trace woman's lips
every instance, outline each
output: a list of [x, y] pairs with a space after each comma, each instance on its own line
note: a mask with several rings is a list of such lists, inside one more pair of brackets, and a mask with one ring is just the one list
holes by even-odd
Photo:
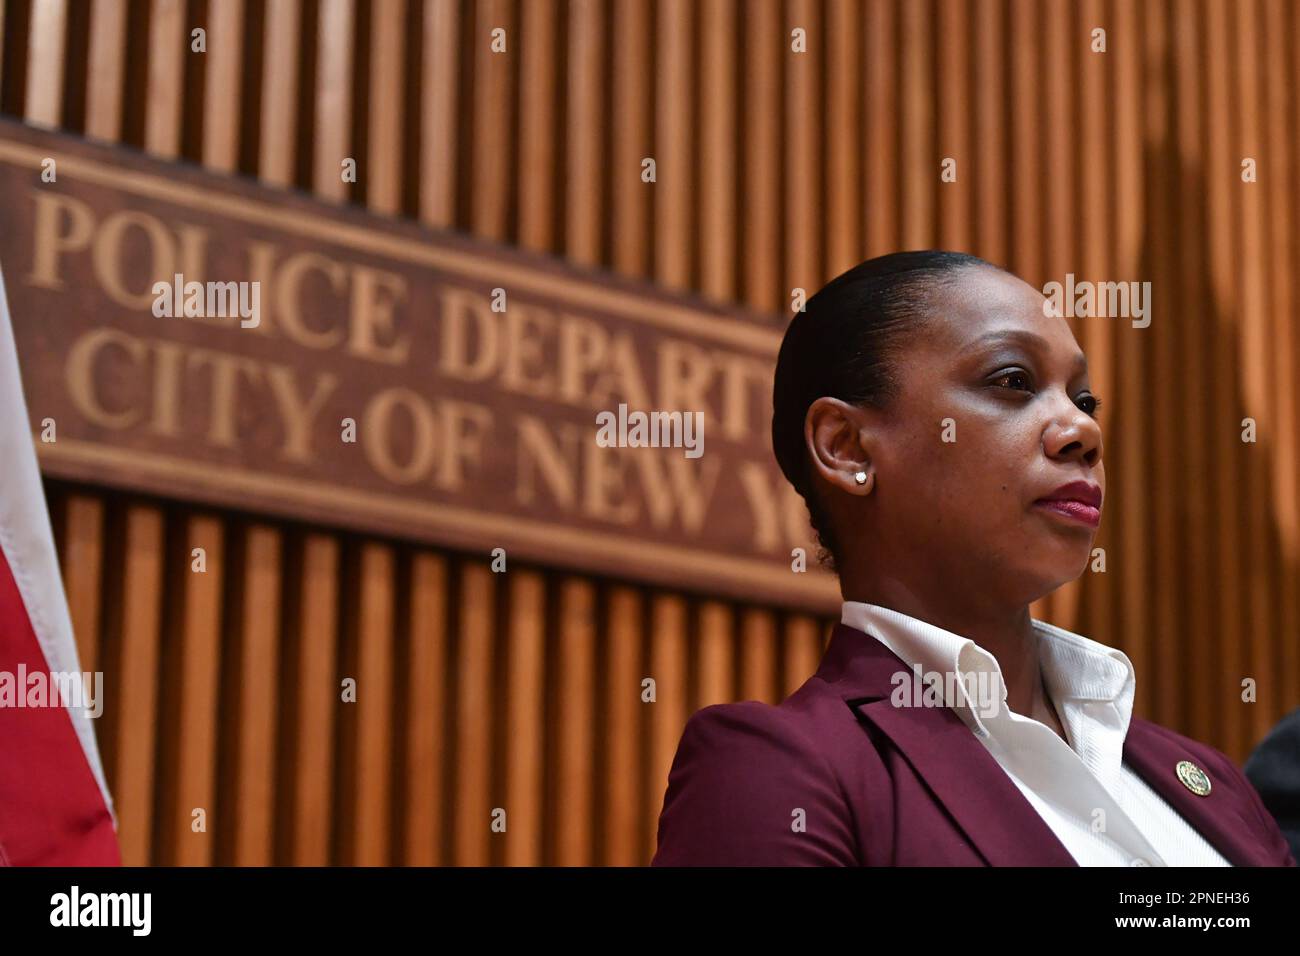
[[1041, 499], [1035, 502], [1035, 506], [1044, 509], [1050, 513], [1071, 522], [1076, 522], [1092, 527], [1097, 527], [1100, 522], [1100, 509], [1084, 502], [1070, 499], [1059, 499], [1051, 500]]

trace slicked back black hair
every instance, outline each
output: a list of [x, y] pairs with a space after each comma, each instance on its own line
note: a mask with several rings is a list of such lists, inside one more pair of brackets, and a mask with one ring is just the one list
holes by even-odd
[[829, 396], [850, 404], [885, 408], [899, 388], [893, 362], [909, 335], [922, 329], [931, 291], [966, 269], [979, 266], [1003, 270], [976, 256], [955, 252], [924, 250], [893, 253], [867, 260], [836, 277], [807, 301], [804, 311], [795, 315], [785, 333], [774, 375], [772, 437], [775, 456], [785, 476], [804, 499], [823, 551], [819, 559], [833, 569], [840, 555], [840, 545], [813, 487], [810, 456], [804, 440], [804, 425], [809, 407], [818, 397]]

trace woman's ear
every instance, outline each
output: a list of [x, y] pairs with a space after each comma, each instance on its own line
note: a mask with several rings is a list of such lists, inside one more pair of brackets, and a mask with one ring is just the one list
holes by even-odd
[[854, 495], [868, 495], [873, 490], [876, 476], [872, 454], [873, 432], [869, 424], [867, 411], [832, 397], [822, 397], [812, 402], [805, 419], [805, 441], [811, 457], [813, 471], [835, 487]]

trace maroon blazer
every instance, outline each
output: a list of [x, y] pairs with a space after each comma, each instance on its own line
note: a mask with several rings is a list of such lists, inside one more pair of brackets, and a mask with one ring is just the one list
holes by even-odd
[[[658, 827], [658, 847], [651, 865], [769, 865], [1076, 866], [1076, 861], [960, 717], [948, 707], [892, 707], [892, 674], [909, 668], [889, 648], [864, 632], [839, 623], [815, 675], [778, 706], [752, 701], [713, 705], [697, 711], [687, 723], [673, 761]], [[1241, 771], [1223, 753], [1145, 720], [1131, 720], [1122, 759], [1235, 866], [1296, 866], [1282, 833]], [[1174, 768], [1181, 760], [1192, 760], [1211, 780], [1210, 794], [1200, 797], [1181, 783]], [[792, 829], [796, 807], [805, 810], [805, 832]]]

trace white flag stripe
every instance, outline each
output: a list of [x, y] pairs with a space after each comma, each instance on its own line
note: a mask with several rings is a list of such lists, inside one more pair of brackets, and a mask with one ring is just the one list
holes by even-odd
[[[30, 429], [3, 274], [0, 267], [0, 406], [4, 411], [0, 423], [0, 540], [49, 670], [56, 672], [81, 672], [79, 660]], [[78, 738], [110, 813], [114, 811], [90, 720], [81, 707], [66, 707]]]

